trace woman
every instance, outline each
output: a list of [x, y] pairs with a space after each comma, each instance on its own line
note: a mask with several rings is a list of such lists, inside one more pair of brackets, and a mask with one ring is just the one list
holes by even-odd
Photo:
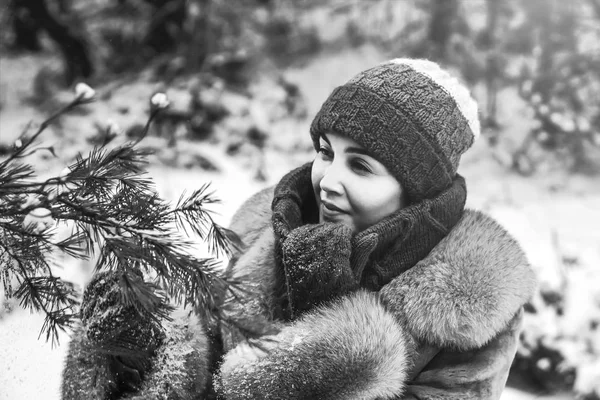
[[395, 59], [362, 72], [332, 92], [311, 124], [311, 137], [317, 153], [314, 161], [287, 174], [278, 184], [251, 197], [234, 216], [231, 227], [243, 240], [247, 248], [230, 263], [229, 275], [254, 283], [257, 295], [248, 295], [237, 310], [247, 319], [270, 322], [282, 329], [277, 335], [265, 336], [257, 348], [237, 338], [224, 338], [226, 354], [217, 379], [218, 393], [228, 399], [499, 399], [516, 351], [523, 307], [535, 288], [535, 277], [521, 248], [494, 220], [478, 212], [465, 210], [466, 188], [464, 179], [457, 172], [460, 158], [479, 134], [477, 107], [466, 88], [436, 64], [427, 60]]

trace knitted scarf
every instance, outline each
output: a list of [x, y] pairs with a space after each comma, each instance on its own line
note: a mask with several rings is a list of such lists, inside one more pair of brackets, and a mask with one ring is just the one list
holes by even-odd
[[[352, 239], [352, 251], [351, 262], [355, 275], [360, 277], [360, 287], [377, 292], [386, 284], [425, 257], [450, 231], [462, 216], [466, 200], [466, 185], [464, 179], [457, 174], [451, 186], [434, 197], [410, 205], [396, 212], [363, 231], [356, 233]], [[318, 211], [311, 181], [311, 162], [290, 172], [282, 178], [276, 187], [272, 207], [272, 223], [275, 235], [275, 258], [277, 265], [277, 277], [282, 283], [289, 281], [282, 258], [282, 242], [292, 230], [304, 224], [318, 222]], [[281, 291], [282, 319], [293, 318], [292, 309], [284, 289]], [[285, 283], [277, 287], [286, 288]]]

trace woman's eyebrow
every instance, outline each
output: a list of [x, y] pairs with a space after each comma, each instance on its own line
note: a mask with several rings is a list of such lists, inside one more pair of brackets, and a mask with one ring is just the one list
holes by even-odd
[[347, 153], [354, 153], [367, 156], [371, 156], [370, 155], [364, 148], [350, 147], [349, 147], [345, 149], [346, 154]]
[[[371, 156], [370, 155], [364, 148], [356, 147], [349, 147], [345, 149], [345, 153], [353, 153], [367, 156]], [[320, 136], [327, 144], [331, 146], [331, 144], [329, 140], [326, 135], [327, 134], [322, 133]]]

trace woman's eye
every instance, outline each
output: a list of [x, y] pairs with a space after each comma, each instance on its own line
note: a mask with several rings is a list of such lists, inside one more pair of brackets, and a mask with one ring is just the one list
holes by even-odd
[[323, 157], [328, 158], [332, 158], [333, 154], [331, 150], [329, 148], [322, 146], [320, 146], [318, 150], [318, 153], [322, 155]]
[[365, 173], [371, 173], [372, 171], [368, 164], [362, 160], [352, 160], [350, 164], [352, 169], [356, 171], [364, 174]]

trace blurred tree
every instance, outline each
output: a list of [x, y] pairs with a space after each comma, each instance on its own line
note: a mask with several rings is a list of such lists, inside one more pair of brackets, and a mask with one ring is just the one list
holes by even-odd
[[14, 36], [13, 41], [11, 44], [14, 49], [19, 50], [26, 50], [36, 52], [41, 50], [41, 46], [39, 38], [40, 27], [32, 17], [28, 8], [24, 7], [22, 2], [18, 0], [11, 0], [9, 4], [9, 13], [11, 16], [11, 23]]
[[[445, 53], [444, 63], [456, 66], [471, 85], [483, 84], [486, 90], [483, 114], [483, 122], [489, 129], [491, 143], [496, 143], [500, 126], [497, 120], [497, 98], [500, 90], [510, 87], [516, 88], [529, 107], [535, 125], [513, 154], [512, 167], [523, 174], [533, 174], [540, 163], [555, 160], [571, 171], [600, 171], [600, 164], [597, 160], [600, 144], [600, 101], [597, 95], [600, 85], [600, 0], [575, 0], [568, 2], [553, 0], [487, 0], [461, 4], [464, 8], [457, 11], [443, 10], [443, 6], [431, 0], [430, 24], [438, 23], [446, 26], [441, 28], [451, 39], [443, 41], [441, 33], [421, 36], [419, 41], [410, 44], [409, 51], [410, 55], [436, 58]], [[465, 29], [458, 25], [452, 30], [444, 19], [460, 22], [462, 14], [478, 16], [470, 19], [475, 29]], [[439, 39], [432, 55], [426, 51], [436, 37]], [[477, 23], [477, 19], [485, 15], [485, 24]]]
[[590, 5], [594, 12], [597, 18], [600, 19], [600, 0], [588, 0], [589, 5]]
[[258, 8], [268, 8], [260, 2], [252, 0], [120, 0], [116, 3], [99, 8], [90, 24], [102, 18], [104, 22], [96, 27], [102, 40], [107, 49], [103, 59], [109, 71], [119, 73], [127, 71], [138, 70], [150, 64], [156, 66], [156, 74], [169, 80], [173, 77], [192, 71], [224, 72], [226, 76], [233, 76], [234, 82], [240, 75], [231, 71], [247, 65], [248, 57], [240, 57], [243, 53], [247, 54], [254, 53], [260, 43], [254, 12]]
[[445, 59], [448, 49], [448, 44], [455, 29], [455, 24], [459, 14], [459, 4], [458, 0], [431, 0], [431, 18], [429, 22], [428, 34], [428, 38], [433, 46], [433, 54], [437, 55], [439, 59]]
[[[14, 19], [15, 39], [18, 43], [29, 46], [33, 51], [39, 44], [37, 33], [41, 30], [45, 30], [51, 39], [55, 42], [62, 52], [65, 62], [65, 76], [66, 84], [71, 84], [78, 78], [86, 78], [91, 76], [94, 70], [88, 51], [87, 46], [81, 32], [76, 32], [73, 25], [60, 20], [60, 16], [53, 14], [48, 7], [46, 0], [15, 0], [11, 3], [14, 8]], [[63, 16], [69, 12], [67, 3], [63, 1], [56, 1], [54, 5]]]
[[[532, 111], [536, 123], [514, 156], [513, 165], [516, 170], [523, 173], [533, 173], [539, 162], [547, 158], [548, 153], [553, 155], [572, 171], [585, 172], [599, 172], [600, 166], [597, 157], [600, 145], [600, 50], [600, 17], [598, 0], [574, 0], [567, 3], [555, 0], [533, 0], [522, 4], [526, 18], [524, 23], [508, 34], [511, 43], [521, 42], [516, 48], [518, 55], [527, 54], [528, 61], [523, 63], [518, 77], [520, 94]], [[547, 155], [536, 158], [533, 154], [541, 150]]]
[[[187, 0], [143, 0], [154, 8], [152, 15], [143, 44], [148, 46], [158, 53], [162, 53], [173, 49], [177, 44], [181, 34], [187, 13]], [[207, 0], [202, 1], [207, 3]]]
[[485, 125], [496, 128], [498, 125], [496, 118], [498, 83], [497, 79], [498, 75], [498, 59], [497, 50], [498, 20], [500, 16], [500, 10], [501, 0], [486, 0], [487, 12], [487, 43], [489, 50], [486, 60], [486, 72], [485, 77], [487, 98], [486, 105], [487, 109], [485, 114], [486, 116]]
[[[56, 42], [65, 59], [67, 83], [71, 83], [78, 77], [88, 77], [95, 73], [120, 73], [135, 71], [148, 67], [155, 68], [155, 75], [168, 80], [189, 72], [208, 72], [222, 77], [227, 82], [238, 86], [247, 84], [246, 72], [252, 61], [261, 59], [258, 55], [262, 52], [281, 61], [289, 61], [293, 56], [311, 54], [319, 48], [318, 38], [314, 31], [306, 31], [306, 27], [299, 26], [297, 16], [304, 6], [273, 0], [119, 0], [92, 2], [85, 5], [64, 0], [10, 0], [13, 31], [10, 36], [19, 48], [35, 50], [41, 46], [39, 33], [46, 31], [52, 40]], [[87, 39], [94, 48], [94, 53], [90, 55]], [[83, 35], [83, 28], [90, 34]]]

